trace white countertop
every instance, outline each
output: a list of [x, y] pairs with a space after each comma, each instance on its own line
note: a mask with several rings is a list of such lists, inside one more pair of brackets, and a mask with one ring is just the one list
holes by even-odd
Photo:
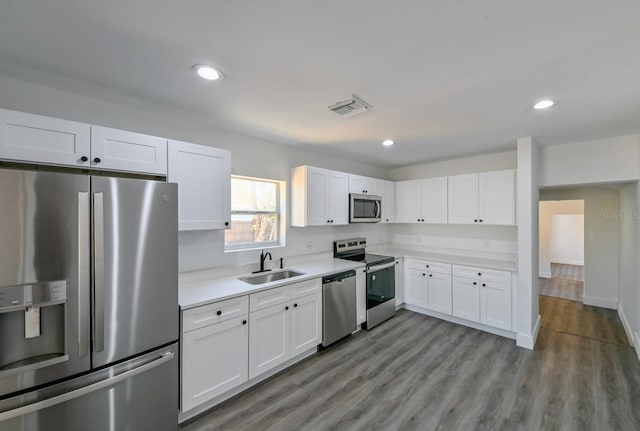
[[227, 299], [281, 286], [324, 276], [365, 266], [363, 263], [323, 257], [323, 258], [312, 258], [312, 261], [289, 266], [286, 269], [304, 273], [304, 275], [276, 281], [259, 285], [252, 285], [237, 279], [252, 274], [242, 274], [189, 282], [181, 282], [179, 286], [179, 304], [182, 310], [204, 305], [209, 303]]
[[517, 272], [517, 263], [512, 260], [507, 260], [484, 258], [462, 255], [424, 251], [396, 248], [383, 248], [373, 253], [388, 255], [398, 258], [402, 257], [420, 259], [453, 264], [514, 272]]

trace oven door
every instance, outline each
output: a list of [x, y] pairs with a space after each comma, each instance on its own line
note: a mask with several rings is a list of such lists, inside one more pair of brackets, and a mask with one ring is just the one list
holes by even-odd
[[366, 285], [367, 291], [367, 309], [371, 309], [381, 304], [394, 299], [395, 297], [395, 263], [391, 261], [391, 263], [367, 268], [367, 281]]
[[381, 221], [381, 197], [379, 196], [359, 194], [350, 194], [350, 223], [375, 223]]

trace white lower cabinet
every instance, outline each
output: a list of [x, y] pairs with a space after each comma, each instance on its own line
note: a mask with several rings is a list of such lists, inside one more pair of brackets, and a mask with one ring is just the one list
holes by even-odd
[[[315, 280], [314, 293], [304, 295], [296, 293], [298, 284], [306, 288], [301, 291], [309, 291], [309, 282], [303, 282], [281, 288], [271, 289], [278, 294], [280, 289], [285, 289], [284, 298], [288, 300], [250, 313], [249, 358], [249, 378], [254, 378], [286, 362], [290, 359], [310, 350], [322, 343], [322, 304], [321, 279]], [[251, 305], [259, 303], [253, 299], [264, 296], [271, 291], [263, 291], [251, 296], [250, 301]]]
[[447, 264], [411, 259], [407, 259], [407, 288], [405, 294], [405, 303], [446, 314], [451, 314], [451, 307], [452, 301], [451, 294], [452, 290], [451, 285], [451, 265]]
[[451, 276], [449, 275], [434, 273], [428, 273], [428, 299], [427, 308], [441, 313], [448, 314], [452, 313], [452, 284]]
[[249, 377], [253, 378], [285, 362], [290, 356], [290, 317], [289, 306], [284, 304], [279, 304], [274, 306], [254, 312], [250, 314], [250, 322], [251, 328], [249, 342]]
[[187, 411], [234, 388], [248, 380], [248, 355], [249, 339], [248, 316], [244, 315], [197, 329], [183, 334], [182, 341], [182, 388], [181, 407], [182, 411]]
[[506, 330], [511, 330], [511, 322], [512, 310], [510, 272], [491, 270], [480, 268], [454, 265], [453, 302], [453, 315], [471, 321]]
[[427, 308], [428, 302], [428, 290], [426, 272], [422, 270], [413, 268], [409, 268], [407, 271], [407, 282], [405, 294], [405, 303], [416, 306]]
[[480, 292], [477, 280], [460, 277], [454, 277], [453, 282], [453, 315], [461, 318], [475, 322], [480, 322]]

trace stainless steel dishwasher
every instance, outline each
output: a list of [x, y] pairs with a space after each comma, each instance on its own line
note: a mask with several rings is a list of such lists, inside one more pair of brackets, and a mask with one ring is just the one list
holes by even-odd
[[357, 313], [356, 306], [356, 273], [354, 269], [349, 271], [340, 273], [329, 276], [323, 278], [323, 341], [322, 346], [325, 347], [342, 338], [349, 335], [356, 330]]

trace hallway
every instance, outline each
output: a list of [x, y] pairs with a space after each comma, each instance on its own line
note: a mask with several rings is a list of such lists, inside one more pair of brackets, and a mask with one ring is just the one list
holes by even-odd
[[539, 278], [539, 294], [546, 296], [558, 298], [562, 298], [574, 301], [582, 302], [584, 291], [584, 266], [551, 263], [551, 278]]

